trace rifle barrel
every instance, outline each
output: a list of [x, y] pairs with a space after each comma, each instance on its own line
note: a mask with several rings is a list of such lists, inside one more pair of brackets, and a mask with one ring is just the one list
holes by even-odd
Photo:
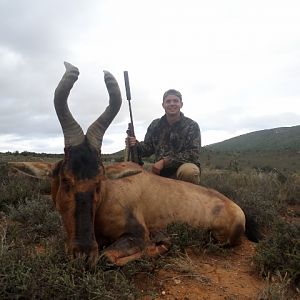
[[129, 78], [128, 71], [124, 71], [124, 76], [126, 92], [126, 96], [128, 101], [129, 107], [130, 118], [131, 126], [131, 136], [135, 136], [134, 131], [133, 118], [131, 106], [131, 94], [130, 89]]
[[124, 71], [124, 78], [125, 82], [126, 94], [127, 100], [130, 101], [131, 99], [131, 95], [129, 81], [128, 71]]

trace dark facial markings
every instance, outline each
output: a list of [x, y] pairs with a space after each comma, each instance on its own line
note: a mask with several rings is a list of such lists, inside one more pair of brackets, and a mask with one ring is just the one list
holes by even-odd
[[94, 185], [97, 179], [96, 178], [103, 172], [100, 157], [100, 153], [94, 148], [90, 146], [86, 139], [82, 144], [75, 146], [71, 146], [65, 149], [65, 159], [57, 166], [53, 175], [60, 174], [61, 178], [60, 185], [62, 189], [65, 193], [72, 193], [74, 198], [75, 210], [74, 214], [75, 224], [75, 238], [74, 243], [75, 251], [88, 254], [95, 246], [93, 201], [94, 202], [95, 193], [99, 193], [100, 186]]
[[75, 211], [75, 238], [78, 245], [79, 246], [85, 249], [91, 245], [94, 238], [93, 214], [93, 192], [80, 192], [75, 194], [75, 200], [76, 204]]

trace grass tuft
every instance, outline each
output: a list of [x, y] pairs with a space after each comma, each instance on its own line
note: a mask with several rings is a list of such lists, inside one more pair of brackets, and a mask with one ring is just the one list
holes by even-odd
[[260, 271], [264, 276], [268, 276], [268, 274], [276, 274], [276, 272], [280, 272], [280, 274], [286, 274], [296, 285], [299, 284], [300, 278], [300, 226], [295, 224], [291, 224], [279, 219], [274, 224], [272, 232], [267, 238], [258, 244], [254, 260]]
[[36, 197], [31, 199], [27, 199], [16, 207], [14, 206], [10, 206], [9, 214], [8, 215], [11, 220], [15, 222], [20, 223], [26, 228], [27, 241], [33, 242], [37, 242], [41, 239], [54, 234], [58, 232], [63, 230], [61, 224], [60, 218], [57, 212], [53, 207], [52, 201], [50, 197], [37, 195]]

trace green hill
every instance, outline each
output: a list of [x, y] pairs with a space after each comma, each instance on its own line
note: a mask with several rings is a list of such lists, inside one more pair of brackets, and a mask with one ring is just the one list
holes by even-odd
[[257, 131], [245, 134], [217, 143], [209, 145], [204, 147], [208, 150], [217, 151], [232, 151], [236, 152], [251, 151], [281, 151], [285, 150], [294, 151], [300, 151], [300, 124], [299, 126], [287, 127], [283, 127], [271, 129]]
[[291, 127], [284, 127], [258, 131], [242, 135], [217, 143], [203, 147], [201, 153], [200, 157], [203, 167], [238, 170], [247, 168], [248, 169], [277, 169], [284, 173], [289, 172], [295, 172], [300, 174], [300, 126], [295, 126]]

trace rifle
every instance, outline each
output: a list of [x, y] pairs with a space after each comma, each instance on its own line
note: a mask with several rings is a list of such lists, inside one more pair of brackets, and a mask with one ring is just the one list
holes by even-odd
[[[130, 119], [130, 123], [128, 123], [128, 128], [126, 132], [127, 133], [127, 137], [132, 136], [130, 137], [135, 137], [134, 129], [132, 112], [131, 105], [131, 95], [129, 82], [128, 71], [124, 71], [124, 77], [126, 92], [126, 97], [128, 101], [129, 107]], [[138, 149], [137, 145], [135, 145], [130, 147], [126, 146], [125, 153], [125, 158], [124, 156], [125, 161], [131, 161], [137, 163], [142, 166], [144, 164], [142, 160], [142, 158], [138, 150]]]

